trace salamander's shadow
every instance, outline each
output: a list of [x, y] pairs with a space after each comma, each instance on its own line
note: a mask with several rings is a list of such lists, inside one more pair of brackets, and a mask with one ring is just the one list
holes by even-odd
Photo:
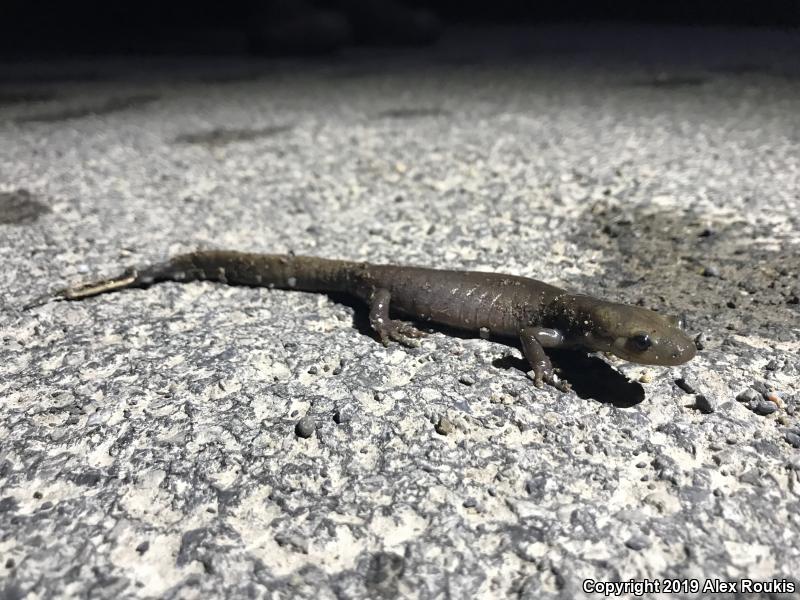
[[[611, 404], [618, 408], [629, 408], [643, 402], [645, 395], [644, 388], [637, 382], [631, 380], [598, 357], [588, 355], [584, 352], [572, 350], [551, 350], [547, 353], [561, 378], [569, 382], [574, 392], [582, 399], [592, 399], [604, 404]], [[511, 356], [507, 356], [493, 361], [494, 366], [505, 369], [515, 368], [527, 373], [530, 368], [524, 359]]]
[[[605, 404], [611, 404], [618, 408], [628, 408], [643, 402], [645, 395], [644, 389], [638, 382], [632, 381], [606, 363], [601, 359], [579, 351], [549, 349], [547, 353], [561, 378], [567, 380], [576, 394], [582, 399], [592, 399]], [[345, 295], [329, 294], [332, 300], [353, 308], [353, 325], [359, 332], [378, 340], [377, 336], [370, 326], [367, 312], [362, 304]], [[459, 330], [432, 323], [414, 323], [423, 330], [436, 332], [464, 339], [473, 339], [477, 336]], [[531, 368], [524, 359], [511, 356], [494, 359], [493, 366], [505, 370], [515, 368], [526, 374]], [[507, 339], [491, 337], [491, 341], [505, 345], [520, 348]], [[392, 318], [404, 318], [393, 314]]]

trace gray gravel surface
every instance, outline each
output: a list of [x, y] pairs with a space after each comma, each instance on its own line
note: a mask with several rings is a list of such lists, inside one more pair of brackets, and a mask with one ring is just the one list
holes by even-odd
[[[800, 320], [800, 71], [800, 37], [792, 32], [611, 28], [455, 32], [437, 48], [396, 53], [353, 52], [337, 59], [314, 61], [181, 60], [65, 62], [0, 67], [0, 535], [0, 598], [389, 598], [602, 597], [583, 592], [583, 580], [676, 579], [800, 579]], [[50, 289], [197, 248], [222, 248], [509, 272], [686, 317], [701, 349], [695, 361], [678, 368], [647, 367], [572, 353], [553, 355], [576, 392], [533, 388], [517, 347], [435, 331], [418, 348], [384, 347], [369, 333], [362, 307], [328, 296], [197, 283], [167, 284], [22, 312], [23, 303]]]

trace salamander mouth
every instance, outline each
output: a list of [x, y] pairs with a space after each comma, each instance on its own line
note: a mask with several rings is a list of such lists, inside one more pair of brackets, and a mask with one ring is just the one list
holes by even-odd
[[687, 344], [674, 347], [672, 352], [666, 354], [664, 360], [665, 361], [659, 364], [671, 365], [669, 366], [679, 365], [689, 361], [696, 355], [696, 348], [694, 344], [691, 340], [687, 340]]

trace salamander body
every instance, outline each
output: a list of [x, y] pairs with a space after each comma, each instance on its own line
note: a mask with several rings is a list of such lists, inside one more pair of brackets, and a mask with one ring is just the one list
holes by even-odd
[[129, 269], [117, 277], [61, 290], [32, 303], [37, 305], [50, 300], [76, 300], [125, 288], [146, 287], [162, 281], [188, 282], [206, 280], [235, 285], [258, 286], [312, 292], [337, 292], [352, 295], [368, 305], [371, 325], [384, 344], [391, 340], [414, 346], [423, 332], [407, 323], [390, 318], [390, 310], [420, 322], [432, 322], [471, 332], [519, 338], [536, 386], [547, 383], [566, 390], [569, 385], [557, 379], [544, 348], [583, 348], [587, 350], [609, 352], [630, 362], [670, 366], [685, 363], [695, 356], [695, 344], [682, 330], [679, 320], [640, 307], [611, 302], [570, 292], [534, 279], [487, 272], [444, 270], [417, 267], [386, 265], [290, 255], [257, 254], [232, 251], [199, 251], [173, 257], [165, 262], [138, 269]]

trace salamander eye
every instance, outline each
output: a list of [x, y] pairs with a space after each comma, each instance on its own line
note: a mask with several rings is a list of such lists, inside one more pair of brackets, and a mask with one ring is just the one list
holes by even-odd
[[645, 351], [649, 349], [652, 345], [652, 340], [648, 334], [644, 333], [638, 333], [630, 338], [631, 343], [637, 350], [641, 351]]

